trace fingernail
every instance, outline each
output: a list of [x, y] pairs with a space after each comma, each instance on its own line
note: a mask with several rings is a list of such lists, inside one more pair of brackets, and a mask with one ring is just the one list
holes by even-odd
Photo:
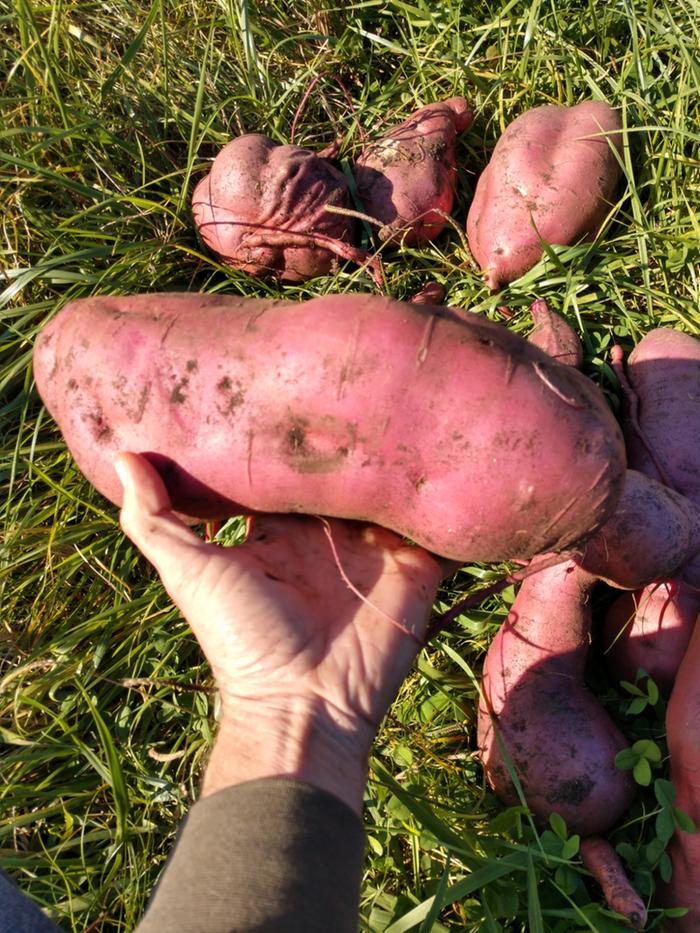
[[123, 488], [125, 489], [131, 484], [131, 475], [128, 467], [121, 456], [118, 456], [113, 462], [113, 466], [121, 483]]

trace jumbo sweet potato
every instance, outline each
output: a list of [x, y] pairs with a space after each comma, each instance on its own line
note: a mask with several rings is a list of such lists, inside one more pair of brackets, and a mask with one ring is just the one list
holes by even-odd
[[504, 328], [466, 312], [402, 303], [367, 295], [332, 296], [298, 304], [190, 294], [148, 295], [127, 298], [105, 297], [72, 302], [40, 333], [33, 362], [38, 388], [85, 476], [107, 497], [119, 504], [122, 491], [111, 462], [120, 449], [147, 453], [161, 470], [177, 511], [205, 520], [250, 511], [315, 513], [370, 521], [389, 527], [444, 556], [460, 560], [501, 560], [564, 548], [596, 531], [616, 504], [625, 473], [622, 435], [596, 386], [572, 368], [559, 365]]
[[515, 805], [519, 799], [509, 772], [508, 759], [520, 782], [527, 804], [544, 821], [555, 811], [563, 817], [571, 831], [586, 835], [601, 833], [611, 827], [629, 807], [635, 791], [630, 775], [615, 768], [615, 755], [629, 744], [584, 683], [584, 667], [590, 641], [591, 617], [589, 594], [596, 579], [569, 561], [532, 574], [524, 579], [507, 619], [494, 638], [485, 659], [478, 723], [478, 746], [488, 781], [501, 799]]
[[464, 98], [455, 97], [442, 102], [423, 106], [407, 120], [364, 148], [357, 161], [354, 171], [358, 194], [364, 211], [380, 224], [379, 238], [408, 245], [422, 244], [436, 238], [445, 227], [446, 217], [452, 210], [457, 177], [456, 158], [456, 136], [470, 127], [475, 115]]
[[275, 276], [284, 281], [296, 282], [329, 273], [339, 258], [363, 264], [369, 255], [353, 246], [355, 220], [348, 215], [331, 212], [327, 207], [345, 210], [352, 207], [348, 185], [344, 176], [327, 161], [307, 149], [291, 145], [280, 145], [262, 134], [247, 134], [231, 141], [218, 153], [209, 173], [195, 186], [192, 201], [194, 219], [202, 240], [223, 263], [257, 276]]
[[622, 146], [621, 124], [617, 112], [602, 101], [587, 101], [572, 107], [543, 106], [525, 112], [510, 124], [498, 141], [488, 164], [479, 178], [467, 220], [467, 235], [472, 254], [484, 272], [488, 286], [495, 291], [522, 275], [536, 264], [542, 256], [542, 240], [552, 244], [566, 245], [594, 237], [612, 206], [620, 172], [617, 155]]

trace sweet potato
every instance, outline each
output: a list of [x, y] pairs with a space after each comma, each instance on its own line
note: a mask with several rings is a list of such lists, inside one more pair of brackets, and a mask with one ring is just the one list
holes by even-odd
[[261, 134], [248, 134], [231, 141], [219, 152], [209, 172], [195, 187], [192, 202], [194, 219], [202, 240], [223, 263], [256, 276], [275, 276], [284, 281], [297, 282], [329, 273], [339, 257], [362, 264], [369, 259], [367, 254], [353, 246], [355, 221], [352, 217], [327, 210], [328, 206], [347, 210], [352, 206], [346, 178], [328, 162], [307, 149], [291, 145], [281, 145]]
[[430, 241], [440, 234], [452, 209], [457, 178], [456, 159], [456, 135], [468, 129], [475, 115], [464, 98], [456, 97], [422, 107], [403, 123], [363, 149], [353, 170], [359, 198], [366, 213], [381, 224], [379, 239], [415, 246]]
[[[680, 667], [667, 709], [666, 721], [667, 737], [670, 760], [670, 776], [676, 790], [674, 805], [689, 815], [696, 827], [700, 827], [700, 717], [698, 713], [700, 705], [700, 627], [696, 625], [686, 654]], [[673, 919], [664, 930], [675, 933], [696, 933], [700, 928], [700, 832], [688, 832], [678, 828], [667, 849], [671, 860], [673, 873], [670, 883], [660, 886], [658, 901], [668, 907], [686, 907], [690, 910], [684, 917]]]
[[459, 560], [524, 559], [542, 551], [562, 549], [596, 531], [615, 506], [625, 474], [622, 435], [596, 386], [572, 368], [561, 366], [506, 329], [467, 312], [396, 302], [370, 295], [331, 296], [299, 304], [191, 294], [149, 295], [126, 298], [104, 297], [71, 302], [42, 332], [35, 348], [34, 369], [39, 390], [85, 476], [107, 497], [119, 504], [122, 491], [111, 462], [120, 449], [146, 453], [161, 470], [177, 510], [197, 519], [213, 519], [243, 512], [301, 512], [372, 521], [395, 530], [439, 554]]
[[[648, 333], [631, 353], [627, 363], [627, 376], [638, 399], [637, 415], [639, 426], [653, 449], [654, 457], [661, 467], [666, 481], [700, 507], [700, 448], [697, 441], [700, 436], [700, 339], [669, 328], [659, 328]], [[630, 466], [658, 479], [658, 470], [629, 421], [625, 428]]]
[[561, 363], [580, 369], [583, 362], [583, 349], [580, 339], [573, 329], [563, 317], [552, 310], [544, 299], [539, 299], [532, 303], [530, 310], [535, 326], [534, 330], [528, 336], [528, 341], [538, 347], [549, 356]]
[[622, 136], [619, 115], [602, 101], [587, 101], [572, 107], [544, 106], [525, 112], [509, 125], [497, 143], [489, 163], [479, 178], [467, 221], [467, 235], [472, 254], [484, 272], [487, 284], [493, 290], [497, 290], [532, 268], [542, 256], [542, 242], [563, 245], [594, 238], [611, 207], [620, 174], [617, 152], [622, 148]]
[[686, 498], [674, 490], [635, 470], [627, 470], [622, 496], [609, 520], [585, 545], [583, 552], [577, 561], [582, 568], [613, 586], [633, 590], [653, 582], [670, 579], [677, 571], [700, 551], [700, 511]]
[[600, 885], [609, 907], [626, 918], [633, 929], [643, 931], [647, 920], [647, 911], [643, 901], [632, 887], [616, 852], [605, 839], [598, 837], [589, 837], [582, 840], [580, 846], [580, 853], [583, 863]]
[[651, 676], [664, 695], [668, 695], [674, 685], [676, 674], [684, 656], [700, 610], [700, 594], [677, 577], [664, 582], [653, 583], [634, 593], [624, 593], [615, 601], [606, 614], [602, 634], [602, 642], [608, 669], [616, 680], [634, 681], [638, 670], [643, 669]]
[[630, 775], [615, 768], [614, 758], [628, 743], [584, 683], [584, 667], [590, 639], [591, 612], [588, 600], [595, 578], [568, 561], [525, 577], [505, 624], [501, 626], [486, 655], [478, 722], [478, 745], [488, 781], [500, 798], [512, 805], [519, 801], [508, 770], [508, 757], [521, 784], [527, 804], [544, 822], [553, 811], [559, 813], [572, 831], [586, 835], [604, 832], [628, 809], [635, 791]]

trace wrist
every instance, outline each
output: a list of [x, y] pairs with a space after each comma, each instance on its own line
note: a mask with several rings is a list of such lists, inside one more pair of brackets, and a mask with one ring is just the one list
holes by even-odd
[[374, 737], [374, 730], [368, 722], [347, 716], [317, 698], [284, 696], [262, 700], [236, 699], [226, 705], [203, 781], [202, 797], [227, 787], [257, 779], [285, 777], [309, 784], [333, 794], [342, 800], [356, 812], [361, 813], [363, 795], [366, 782], [369, 750]]

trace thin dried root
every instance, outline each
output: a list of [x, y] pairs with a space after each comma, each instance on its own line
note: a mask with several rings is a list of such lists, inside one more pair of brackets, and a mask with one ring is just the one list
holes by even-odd
[[348, 577], [342, 565], [334, 542], [330, 525], [327, 519], [317, 516], [323, 527], [326, 536], [329, 542], [332, 554], [337, 568], [341, 577], [346, 585], [358, 598], [375, 612], [388, 621], [401, 632], [413, 640], [421, 648], [425, 647], [425, 643], [413, 632], [406, 628], [402, 623], [385, 612], [365, 597], [354, 585]]

